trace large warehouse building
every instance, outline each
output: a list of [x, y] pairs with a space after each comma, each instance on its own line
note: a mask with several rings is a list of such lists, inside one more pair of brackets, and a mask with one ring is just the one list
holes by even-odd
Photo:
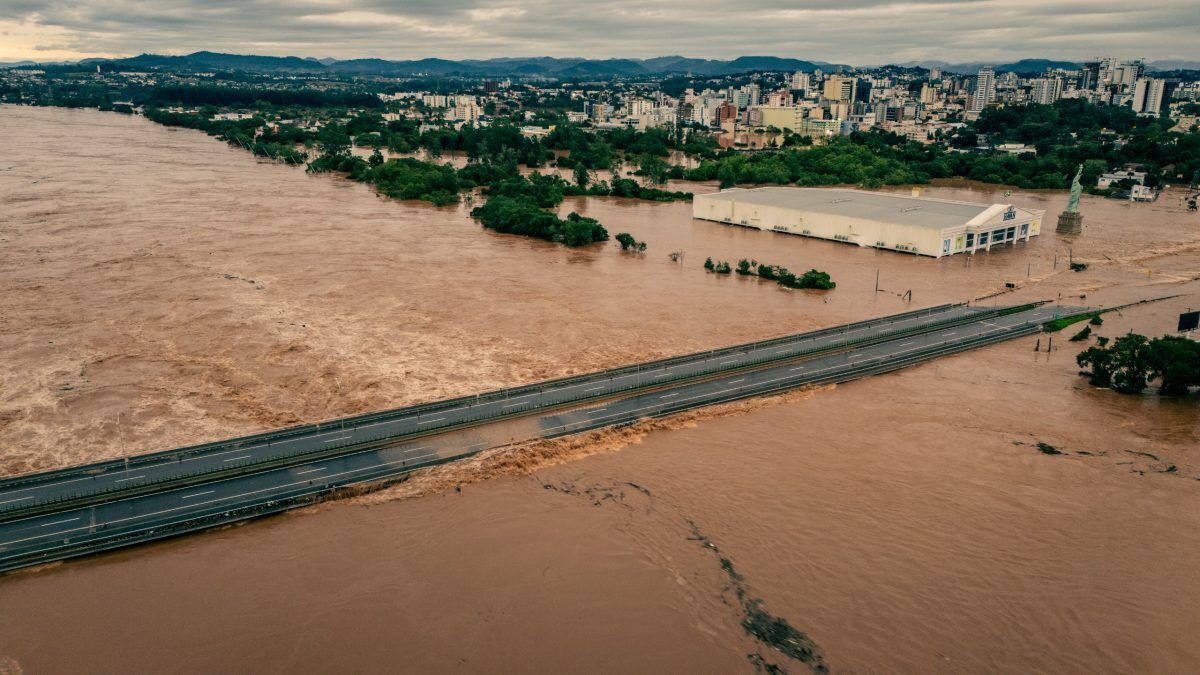
[[1009, 204], [983, 204], [847, 189], [767, 187], [752, 189], [731, 189], [709, 194], [695, 195], [692, 214], [696, 218], [818, 238], [935, 257], [989, 249], [994, 246], [1028, 239], [1038, 234], [1044, 211], [1025, 209]]

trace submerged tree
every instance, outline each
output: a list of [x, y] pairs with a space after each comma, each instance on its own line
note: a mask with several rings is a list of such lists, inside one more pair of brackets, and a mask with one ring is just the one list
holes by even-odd
[[1200, 386], [1200, 342], [1179, 336], [1166, 336], [1150, 341], [1147, 358], [1151, 376], [1160, 379], [1160, 393], [1167, 395], [1186, 395], [1191, 386]]

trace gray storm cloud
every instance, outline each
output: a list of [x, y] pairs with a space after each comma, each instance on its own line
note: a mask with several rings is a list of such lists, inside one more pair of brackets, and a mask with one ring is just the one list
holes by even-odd
[[248, 2], [185, 0], [102, 0], [70, 2], [11, 0], [0, 4], [0, 43], [8, 35], [16, 50], [87, 54], [128, 55], [144, 52], [176, 54], [202, 50], [279, 55], [404, 58], [483, 58], [506, 56], [646, 57], [673, 54], [712, 58], [766, 54], [862, 64], [928, 59], [955, 61], [1002, 60], [1036, 57], [1080, 59], [1108, 53], [1153, 59], [1200, 57], [1200, 1], [1170, 0], [1121, 5], [1072, 0], [1013, 0], [894, 2], [866, 0], [780, 2], [771, 0], [732, 2], [613, 0], [609, 2], [484, 0], [389, 2], [385, 0], [264, 0]]

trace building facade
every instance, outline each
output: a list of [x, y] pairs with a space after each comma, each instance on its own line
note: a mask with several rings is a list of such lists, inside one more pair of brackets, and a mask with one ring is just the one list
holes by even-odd
[[823, 90], [823, 96], [832, 101], [838, 101], [851, 102], [855, 100], [857, 89], [857, 79], [852, 77], [846, 77], [838, 75], [833, 75], [825, 82]]
[[1053, 77], [1035, 78], [1031, 83], [1030, 100], [1035, 103], [1046, 105], [1051, 104], [1058, 100], [1062, 97], [1063, 87], [1063, 78]]
[[943, 200], [848, 189], [768, 187], [751, 189], [732, 189], [694, 196], [693, 218], [744, 226], [938, 258], [959, 253], [970, 253], [1027, 240], [1039, 234], [1044, 211], [1027, 209], [1004, 203], [988, 204]]
[[996, 95], [996, 77], [993, 69], [989, 67], [984, 67], [978, 71], [975, 90], [971, 97], [970, 111], [976, 113], [980, 112], [989, 105], [995, 101]]
[[1132, 108], [1137, 114], [1157, 116], [1161, 114], [1165, 91], [1165, 81], [1157, 78], [1143, 78], [1136, 81], [1132, 102]]

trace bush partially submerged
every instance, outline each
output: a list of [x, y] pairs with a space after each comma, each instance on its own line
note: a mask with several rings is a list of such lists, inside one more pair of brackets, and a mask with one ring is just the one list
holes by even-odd
[[750, 276], [757, 276], [765, 280], [774, 281], [786, 288], [803, 289], [829, 290], [836, 287], [836, 283], [832, 281], [828, 273], [812, 269], [798, 276], [790, 272], [787, 268], [777, 265], [761, 263], [755, 260], [743, 259], [737, 263], [736, 272], [741, 275]]

